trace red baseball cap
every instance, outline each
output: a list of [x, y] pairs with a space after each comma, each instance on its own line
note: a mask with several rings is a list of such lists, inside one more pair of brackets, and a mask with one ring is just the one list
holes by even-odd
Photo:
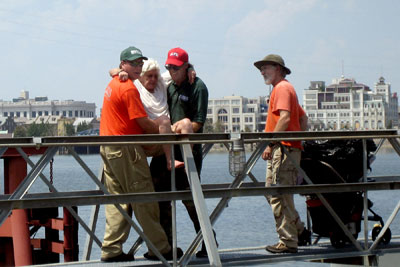
[[171, 49], [168, 53], [168, 56], [165, 64], [168, 65], [173, 65], [180, 66], [187, 62], [188, 62], [188, 55], [186, 51], [178, 47], [179, 48], [175, 48]]

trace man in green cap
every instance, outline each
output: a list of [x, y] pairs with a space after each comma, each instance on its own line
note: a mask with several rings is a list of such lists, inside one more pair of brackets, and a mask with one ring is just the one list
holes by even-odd
[[[128, 73], [129, 79], [125, 81], [120, 81], [118, 76], [114, 77], [105, 90], [100, 125], [100, 136], [106, 136], [158, 133], [158, 126], [153, 120], [149, 119], [141, 101], [139, 93], [132, 81], [138, 78], [141, 74], [144, 57], [139, 49], [130, 47], [121, 52], [120, 63], [121, 69]], [[146, 156], [141, 146], [137, 145], [103, 145], [100, 150], [101, 156], [104, 163], [104, 185], [111, 194], [117, 194], [145, 192], [155, 192]], [[127, 240], [131, 226], [114, 205], [106, 205], [105, 212], [106, 222], [101, 261], [110, 262], [129, 261], [134, 259], [133, 255], [123, 254], [122, 247], [123, 243]], [[172, 251], [166, 234], [160, 224], [160, 215], [158, 202], [141, 203], [119, 204], [130, 216], [133, 211], [137, 220], [141, 226], [144, 233], [157, 249], [168, 260], [172, 259]], [[155, 258], [155, 253], [149, 249], [145, 256], [147, 258]], [[178, 253], [179, 258], [182, 254], [181, 249]]]
[[[254, 64], [260, 71], [267, 85], [272, 85], [273, 89], [270, 96], [265, 132], [300, 131], [306, 131], [308, 119], [304, 111], [299, 104], [297, 96], [293, 86], [284, 78], [291, 73], [290, 69], [286, 67], [283, 59], [279, 55], [271, 54], [254, 63]], [[276, 223], [276, 229], [280, 240], [277, 244], [266, 247], [266, 250], [273, 253], [297, 253], [299, 245], [304, 245], [310, 242], [310, 237], [311, 233], [305, 228], [295, 208], [293, 196], [292, 193], [278, 196], [268, 196], [268, 201], [272, 209]], [[296, 185], [297, 181], [297, 170], [294, 165], [283, 151], [283, 146], [293, 160], [299, 165], [300, 163], [302, 146], [300, 141], [280, 141], [282, 142], [270, 143], [262, 154], [262, 158], [267, 161], [267, 165], [266, 186], [277, 185]]]

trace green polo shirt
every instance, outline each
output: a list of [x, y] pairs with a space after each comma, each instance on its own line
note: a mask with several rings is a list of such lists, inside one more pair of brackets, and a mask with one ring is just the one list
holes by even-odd
[[[206, 119], [208, 104], [208, 89], [201, 79], [200, 80], [197, 76], [193, 84], [189, 84], [188, 81], [183, 82], [180, 86], [173, 82], [168, 86], [167, 95], [168, 93], [168, 101], [171, 123], [173, 124], [185, 118], [187, 118], [194, 122], [202, 123], [203, 125], [196, 133], [202, 133], [204, 124]], [[194, 159], [199, 175], [200, 175], [202, 167], [202, 149], [201, 144], [195, 144], [192, 150]], [[182, 161], [183, 159], [180, 152], [179, 146], [175, 146], [175, 151], [176, 159]]]
[[[179, 86], [174, 82], [169, 85], [168, 90], [168, 102], [171, 120], [172, 125], [173, 124], [182, 119], [187, 118], [194, 122], [198, 122], [204, 124], [206, 120], [208, 104], [208, 90], [205, 84], [200, 78], [196, 77], [194, 83], [190, 85], [187, 80]], [[203, 127], [202, 127], [196, 132], [203, 133]]]

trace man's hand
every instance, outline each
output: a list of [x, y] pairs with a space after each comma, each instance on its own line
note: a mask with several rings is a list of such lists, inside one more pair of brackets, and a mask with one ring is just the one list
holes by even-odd
[[271, 160], [272, 158], [272, 148], [269, 146], [267, 146], [267, 147], [264, 151], [262, 155], [262, 159], [265, 160]]
[[122, 70], [121, 71], [120, 73], [119, 71], [119, 80], [123, 82], [127, 81], [129, 77], [128, 73]]

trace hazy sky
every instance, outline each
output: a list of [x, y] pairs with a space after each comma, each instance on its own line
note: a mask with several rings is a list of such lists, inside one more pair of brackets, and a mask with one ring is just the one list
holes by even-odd
[[104, 89], [109, 81], [108, 69], [118, 66], [120, 52], [127, 47], [133, 45], [141, 49], [145, 56], [156, 58], [163, 67], [168, 49], [179, 46], [185, 49], [199, 76], [206, 83], [211, 98], [235, 94], [250, 97], [267, 95], [268, 89], [253, 63], [268, 54], [275, 53], [282, 55], [292, 72], [287, 78], [294, 84], [301, 102], [304, 88], [308, 88], [310, 80], [322, 80], [330, 84], [333, 78], [340, 77], [343, 70], [346, 77], [353, 77], [359, 82], [372, 86], [382, 74], [391, 85], [394, 92], [399, 92], [400, 84], [399, 68], [400, 60], [400, 1], [364, 1], [268, 0], [262, 1], [206, 0], [202, 1], [174, 0], [166, 1], [146, 0], [103, 1], [87, 0], [29, 1], [1, 0], [0, 5], [0, 30], [1, 38], [0, 75], [1, 89], [0, 99], [9, 100], [19, 96], [21, 90], [28, 90], [31, 97], [40, 96], [61, 100], [73, 99], [96, 103], [99, 112], [102, 102]]

